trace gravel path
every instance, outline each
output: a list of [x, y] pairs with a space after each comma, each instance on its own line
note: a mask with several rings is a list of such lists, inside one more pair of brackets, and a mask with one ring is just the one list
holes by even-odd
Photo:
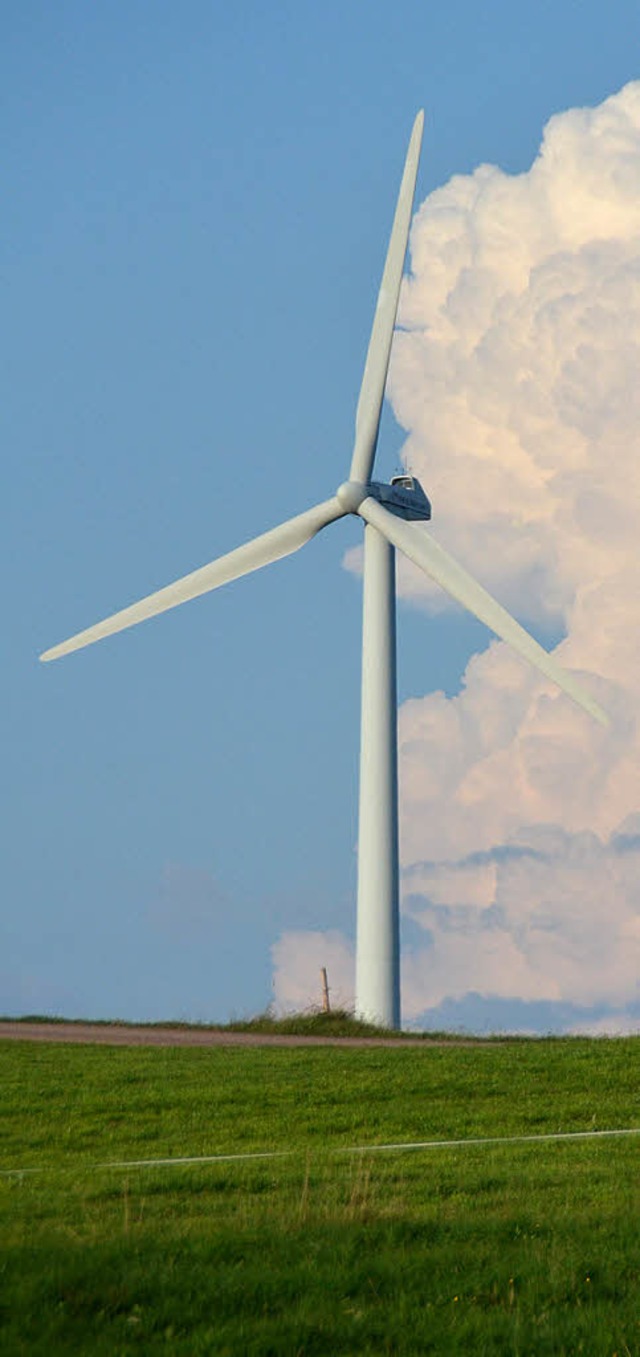
[[477, 1043], [461, 1039], [428, 1042], [411, 1037], [385, 1038], [333, 1037], [236, 1032], [193, 1027], [181, 1028], [78, 1023], [21, 1022], [6, 1020], [0, 1022], [0, 1039], [47, 1042], [128, 1046], [280, 1046], [284, 1047], [307, 1046], [380, 1047], [416, 1047], [450, 1045], [473, 1045]]

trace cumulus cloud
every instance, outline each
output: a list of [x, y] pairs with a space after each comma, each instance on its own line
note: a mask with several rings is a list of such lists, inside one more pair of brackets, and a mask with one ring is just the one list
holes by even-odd
[[[531, 170], [513, 177], [488, 164], [432, 193], [416, 213], [411, 232], [411, 272], [404, 287], [389, 384], [394, 414], [407, 433], [403, 459], [422, 480], [434, 505], [433, 535], [527, 624], [556, 627], [558, 656], [612, 713], [612, 728], [603, 731], [495, 639], [469, 661], [457, 697], [436, 693], [405, 703], [400, 712], [401, 826], [404, 912], [425, 936], [404, 956], [404, 1012], [409, 1019], [465, 993], [580, 1006], [609, 1005], [620, 1022], [640, 996], [640, 838], [634, 818], [640, 806], [640, 737], [636, 718], [640, 693], [640, 382], [640, 82], [629, 85], [595, 109], [574, 109], [550, 119]], [[401, 565], [400, 592], [431, 612], [450, 607], [449, 599], [409, 565]]]
[[327, 970], [332, 1008], [352, 1008], [354, 999], [354, 958], [352, 945], [340, 932], [301, 931], [292, 930], [283, 933], [272, 948], [274, 1008], [281, 1013], [289, 1011], [300, 1012], [320, 1005], [322, 996], [320, 972], [323, 966]]
[[572, 1004], [585, 1008], [615, 1002], [622, 1010], [638, 998], [638, 966], [640, 959], [640, 917], [637, 906], [637, 888], [640, 877], [640, 843], [634, 839], [630, 848], [622, 835], [604, 844], [595, 833], [569, 833], [556, 826], [531, 826], [512, 835], [508, 844], [451, 863], [431, 862], [410, 866], [405, 875], [405, 910], [429, 935], [429, 946], [415, 950], [408, 965], [405, 1003], [407, 1014], [417, 1018], [421, 1010], [480, 989], [485, 995]]

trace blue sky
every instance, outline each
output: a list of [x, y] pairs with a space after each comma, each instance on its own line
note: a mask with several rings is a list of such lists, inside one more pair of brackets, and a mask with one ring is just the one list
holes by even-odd
[[[167, 4], [30, 4], [5, 15], [1, 62], [8, 187], [3, 228], [5, 303], [2, 421], [6, 660], [2, 670], [4, 877], [0, 971], [0, 1011], [128, 1018], [221, 1018], [262, 1009], [271, 1000], [271, 945], [288, 929], [353, 931], [359, 694], [360, 587], [341, 559], [359, 537], [354, 523], [339, 524], [290, 561], [53, 666], [38, 666], [38, 651], [332, 493], [348, 467], [358, 386], [406, 142], [415, 111], [425, 107], [426, 127], [416, 201], [485, 161], [513, 174], [529, 168], [550, 115], [577, 105], [596, 105], [637, 75], [640, 17], [635, 3], [426, 4]], [[468, 657], [484, 643], [481, 629], [453, 613], [435, 619], [403, 606], [399, 626], [401, 698], [457, 689]], [[404, 435], [387, 412], [377, 470], [393, 473]]]

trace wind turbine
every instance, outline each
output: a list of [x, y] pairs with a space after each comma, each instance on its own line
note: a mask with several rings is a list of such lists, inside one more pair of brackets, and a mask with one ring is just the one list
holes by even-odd
[[329, 499], [44, 652], [40, 659], [51, 661], [221, 586], [295, 552], [321, 530], [349, 513], [364, 521], [364, 575], [356, 974], [356, 1011], [359, 1017], [393, 1029], [400, 1026], [397, 736], [395, 612], [395, 548], [401, 551], [431, 578], [603, 725], [609, 719], [597, 704], [474, 578], [434, 541], [424, 524], [431, 518], [431, 506], [417, 479], [409, 475], [395, 476], [388, 485], [371, 479], [411, 216], [423, 126], [423, 112], [416, 116], [409, 144], [357, 405], [354, 443], [349, 477]]

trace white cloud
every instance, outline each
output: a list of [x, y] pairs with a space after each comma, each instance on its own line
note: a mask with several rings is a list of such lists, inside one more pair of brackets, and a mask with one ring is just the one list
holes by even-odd
[[[612, 727], [603, 731], [495, 640], [470, 660], [457, 697], [435, 693], [405, 703], [400, 713], [401, 837], [405, 908], [429, 937], [404, 960], [404, 1012], [408, 1019], [444, 1000], [469, 993], [615, 1008], [616, 1021], [637, 998], [640, 967], [640, 849], [628, 832], [629, 820], [640, 808], [640, 446], [640, 82], [629, 85], [596, 109], [573, 109], [551, 119], [532, 169], [516, 177], [486, 165], [433, 193], [416, 213], [411, 234], [411, 275], [405, 284], [388, 388], [396, 417], [407, 433], [404, 455], [434, 502], [433, 534], [502, 601], [530, 624], [552, 622], [565, 634], [557, 655], [612, 713]], [[400, 590], [433, 612], [451, 604], [410, 566], [401, 566]]]
[[532, 827], [511, 836], [509, 843], [464, 861], [416, 864], [405, 872], [405, 912], [429, 933], [430, 946], [415, 951], [408, 962], [408, 984], [405, 988], [405, 1014], [410, 1019], [450, 998], [460, 999], [469, 991], [502, 999], [545, 1000], [587, 1008], [614, 1003], [622, 1009], [640, 999], [640, 915], [636, 904], [640, 874], [640, 838], [620, 836], [605, 844], [594, 833], [567, 833], [555, 825]]
[[336, 931], [328, 932], [292, 931], [282, 934], [272, 948], [274, 1005], [277, 1012], [302, 1011], [321, 1005], [322, 993], [320, 973], [322, 967], [326, 967], [330, 993], [330, 1002], [334, 1009], [353, 1006], [354, 994], [354, 960], [352, 946], [344, 936]]

